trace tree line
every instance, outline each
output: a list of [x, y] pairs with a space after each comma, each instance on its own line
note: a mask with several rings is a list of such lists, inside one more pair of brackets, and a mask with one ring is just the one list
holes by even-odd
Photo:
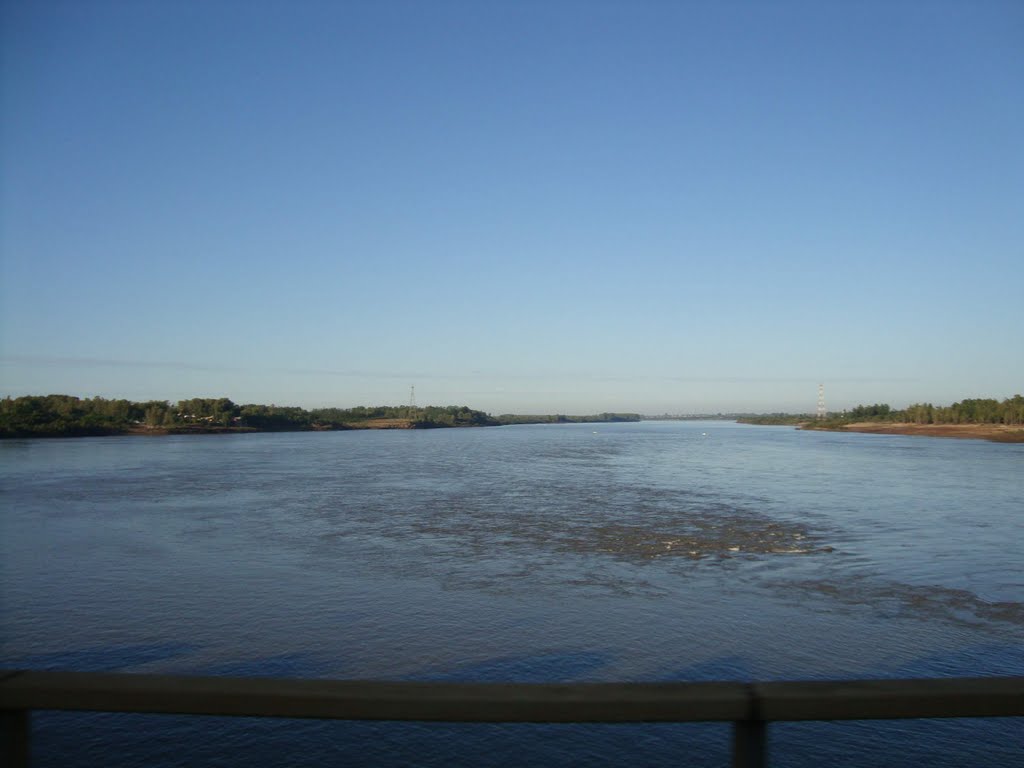
[[606, 413], [590, 416], [520, 416], [508, 414], [495, 418], [484, 412], [463, 406], [388, 406], [304, 409], [300, 407], [257, 404], [237, 404], [228, 398], [191, 398], [173, 403], [166, 401], [133, 402], [125, 399], [83, 398], [66, 395], [7, 397], [0, 401], [0, 437], [44, 437], [109, 435], [133, 432], [288, 431], [356, 429], [374, 425], [416, 428], [467, 427], [536, 423], [579, 423], [640, 420], [639, 414]]
[[935, 406], [930, 403], [917, 403], [900, 410], [891, 409], [888, 404], [877, 404], [870, 406], [861, 405], [849, 411], [845, 418], [850, 421], [883, 421], [922, 424], [991, 424], [1024, 425], [1024, 396], [1019, 394], [1001, 401], [990, 398], [971, 398], [956, 402], [948, 406]]
[[371, 407], [304, 409], [299, 407], [256, 404], [237, 404], [227, 398], [192, 398], [172, 403], [168, 401], [135, 402], [124, 399], [82, 398], [66, 395], [7, 397], [0, 401], [0, 437], [65, 436], [105, 435], [149, 431], [189, 432], [194, 431], [294, 431], [356, 428], [372, 420], [402, 420], [413, 428], [498, 425], [498, 421], [487, 414], [464, 406], [429, 407], [384, 406]]
[[991, 398], [970, 398], [945, 406], [936, 406], [930, 403], [917, 403], [902, 409], [894, 409], [887, 403], [863, 404], [842, 412], [829, 412], [822, 421], [813, 414], [794, 414], [778, 413], [740, 416], [737, 420], [743, 423], [758, 424], [791, 425], [807, 424], [811, 426], [835, 427], [858, 422], [873, 422], [928, 424], [1000, 424], [1016, 426], [1024, 425], [1024, 396], [1019, 394], [1001, 401]]

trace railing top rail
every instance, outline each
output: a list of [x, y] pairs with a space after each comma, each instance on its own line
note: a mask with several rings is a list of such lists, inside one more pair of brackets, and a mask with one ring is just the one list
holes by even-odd
[[686, 722], [690, 721], [884, 719], [934, 717], [981, 717], [1024, 716], [1024, 677], [776, 682], [573, 683], [569, 684], [393, 682], [214, 677], [111, 673], [0, 670], [0, 710], [44, 709], [366, 720], [401, 720], [467, 722]]

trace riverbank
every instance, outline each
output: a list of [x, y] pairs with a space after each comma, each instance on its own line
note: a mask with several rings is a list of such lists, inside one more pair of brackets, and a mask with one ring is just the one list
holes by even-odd
[[169, 427], [153, 427], [145, 425], [135, 425], [121, 432], [110, 434], [147, 435], [152, 436], [202, 434], [242, 434], [264, 432], [301, 432], [404, 429], [424, 429], [452, 426], [415, 421], [403, 418], [379, 418], [341, 424], [300, 426], [277, 429], [258, 428], [242, 426], [189, 425]]
[[93, 427], [73, 428], [60, 431], [40, 431], [20, 433], [0, 433], [0, 439], [53, 438], [83, 437], [146, 436], [238, 434], [289, 432], [316, 432], [362, 430], [425, 429], [461, 427], [467, 425], [452, 425], [398, 418], [380, 418], [347, 423], [323, 425], [293, 425], [276, 428], [266, 428], [247, 426], [226, 426], [207, 424], [192, 424], [168, 426], [153, 426], [138, 424], [122, 427]]
[[861, 433], [920, 436], [971, 439], [982, 439], [996, 442], [1015, 443], [1024, 443], [1024, 427], [999, 424], [920, 424], [891, 422], [857, 422], [835, 427], [818, 427], [810, 423], [802, 425], [799, 429], [821, 431], [856, 432]]
[[541, 423], [576, 423], [639, 422], [640, 414], [607, 412], [587, 416], [506, 414], [498, 417], [464, 406], [369, 406], [316, 408], [309, 410], [300, 407], [256, 404], [239, 405], [227, 398], [192, 398], [173, 405], [168, 401], [135, 402], [97, 397], [83, 399], [76, 396], [55, 395], [0, 398], [0, 438], [71, 437], [130, 435], [234, 434], [257, 432], [287, 432], [459, 428]]

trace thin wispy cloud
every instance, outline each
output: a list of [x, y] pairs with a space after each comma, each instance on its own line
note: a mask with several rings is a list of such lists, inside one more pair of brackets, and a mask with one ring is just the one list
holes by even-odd
[[177, 370], [218, 371], [238, 371], [243, 369], [222, 365], [213, 365], [180, 361], [164, 361], [136, 360], [90, 357], [51, 356], [39, 355], [0, 355], [0, 365], [70, 366], [79, 367], [149, 368]]
[[682, 384], [790, 384], [803, 385], [820, 382], [835, 384], [848, 384], [914, 382], [916, 377], [875, 377], [853, 376], [788, 377], [723, 375], [683, 376], [637, 374], [625, 376], [611, 376], [585, 371], [560, 370], [525, 374], [494, 370], [489, 371], [475, 370], [462, 373], [441, 374], [410, 370], [406, 371], [262, 366], [257, 368], [181, 361], [163, 361], [81, 356], [7, 355], [0, 357], [0, 365], [134, 368], [260, 374], [273, 373], [306, 376], [337, 377], [418, 381], [423, 380], [466, 380], [537, 381], [566, 380], [617, 383], [664, 382]]

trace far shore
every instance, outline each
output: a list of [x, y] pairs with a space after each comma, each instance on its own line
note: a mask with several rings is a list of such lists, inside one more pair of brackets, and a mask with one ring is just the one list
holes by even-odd
[[856, 432], [863, 433], [939, 437], [969, 439], [983, 439], [996, 442], [1017, 443], [1024, 442], [1024, 427], [999, 424], [927, 424], [875, 422], [856, 422], [837, 427], [816, 427], [812, 422], [799, 427], [806, 430], [823, 431]]
[[195, 425], [178, 425], [170, 427], [135, 425], [123, 431], [112, 433], [117, 434], [161, 436], [168, 435], [211, 434], [240, 434], [264, 432], [329, 431], [429, 428], [433, 425], [416, 424], [412, 419], [399, 418], [379, 418], [345, 423], [340, 425], [322, 426], [314, 425], [304, 429], [292, 428], [276, 430], [261, 429], [241, 426]]

